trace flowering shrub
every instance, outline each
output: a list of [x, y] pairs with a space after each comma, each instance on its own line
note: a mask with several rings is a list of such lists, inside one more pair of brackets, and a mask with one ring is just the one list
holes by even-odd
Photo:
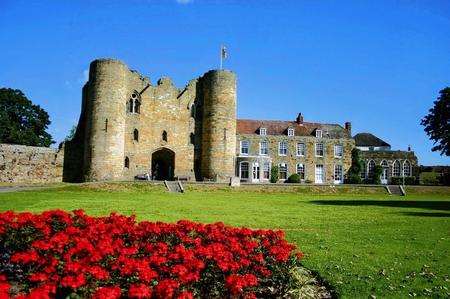
[[113, 213], [107, 217], [89, 217], [81, 209], [70, 213], [54, 209], [40, 214], [5, 212], [0, 214], [0, 298], [52, 298], [56, 297], [111, 298], [193, 298], [227, 297], [238, 298], [277, 297], [285, 295], [293, 281], [289, 270], [298, 265], [301, 255], [292, 245], [286, 242], [283, 232], [278, 231], [228, 227], [221, 223], [207, 224], [180, 221], [175, 224], [155, 223], [145, 221], [137, 223], [134, 216], [129, 217]]

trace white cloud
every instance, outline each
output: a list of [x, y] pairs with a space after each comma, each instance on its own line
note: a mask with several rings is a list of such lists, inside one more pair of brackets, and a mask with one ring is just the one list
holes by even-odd
[[193, 0], [177, 0], [175, 1], [179, 4], [184, 4], [182, 5], [192, 3], [195, 1]]

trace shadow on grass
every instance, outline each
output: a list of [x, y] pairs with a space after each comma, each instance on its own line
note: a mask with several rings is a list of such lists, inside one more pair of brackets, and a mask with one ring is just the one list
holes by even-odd
[[314, 200], [309, 202], [311, 203], [321, 205], [346, 206], [376, 206], [385, 207], [408, 208], [417, 208], [435, 210], [450, 211], [450, 201], [421, 201], [399, 200], [337, 200]]
[[402, 212], [403, 215], [411, 216], [428, 217], [450, 217], [450, 213], [436, 212]]

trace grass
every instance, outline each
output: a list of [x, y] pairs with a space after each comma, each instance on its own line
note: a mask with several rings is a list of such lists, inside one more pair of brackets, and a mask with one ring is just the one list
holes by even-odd
[[144, 184], [95, 184], [91, 185], [66, 186], [45, 190], [26, 191], [13, 193], [0, 193], [0, 210], [30, 211], [37, 212], [57, 208], [68, 210], [81, 208], [93, 215], [104, 215], [114, 211], [129, 215], [136, 214], [139, 220], [176, 221], [180, 219], [189, 219], [201, 222], [211, 222], [222, 221], [229, 225], [257, 228], [283, 229], [291, 242], [296, 243], [305, 254], [304, 265], [317, 273], [334, 287], [340, 297], [349, 298], [366, 298], [371, 295], [381, 298], [391, 297], [398, 298], [411, 296], [428, 297], [449, 297], [450, 289], [450, 189], [441, 188], [437, 194], [410, 193], [406, 198], [389, 196], [379, 189], [371, 190], [369, 195], [354, 194], [347, 189], [330, 190], [329, 194], [308, 194], [296, 192], [304, 189], [294, 189], [288, 192], [261, 190], [252, 187], [234, 190], [224, 187], [215, 188], [190, 185], [186, 194], [171, 194], [164, 192], [163, 187]]

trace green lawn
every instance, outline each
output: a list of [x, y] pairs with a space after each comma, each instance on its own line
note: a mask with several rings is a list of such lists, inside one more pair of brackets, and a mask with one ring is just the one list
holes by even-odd
[[176, 221], [180, 219], [189, 219], [201, 222], [211, 222], [222, 221], [229, 225], [257, 228], [284, 229], [290, 241], [296, 243], [305, 254], [304, 265], [308, 268], [316, 271], [337, 290], [338, 296], [350, 298], [366, 298], [372, 294], [379, 298], [416, 296], [447, 297], [450, 292], [450, 198], [449, 189], [442, 189], [440, 194], [412, 194], [405, 197], [390, 197], [384, 194], [358, 195], [354, 194], [326, 195], [245, 191], [241, 189], [234, 191], [227, 188], [217, 188], [213, 190], [196, 187], [184, 194], [168, 194], [159, 186], [151, 186], [144, 184], [110, 184], [99, 188], [94, 185], [61, 187], [53, 189], [12, 193], [0, 193], [0, 210], [30, 211], [35, 212], [57, 208], [68, 210], [81, 208], [93, 215], [103, 215], [116, 211], [126, 214], [136, 214], [140, 220]]

